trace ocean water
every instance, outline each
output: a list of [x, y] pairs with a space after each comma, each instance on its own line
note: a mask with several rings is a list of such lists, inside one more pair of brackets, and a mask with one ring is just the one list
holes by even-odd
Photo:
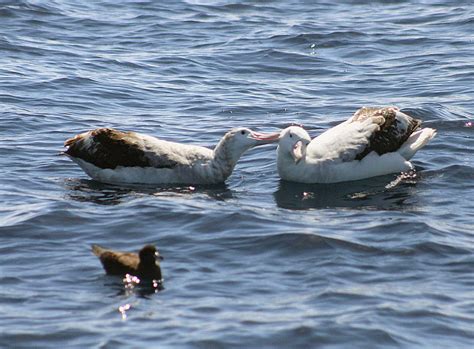
[[[474, 338], [474, 44], [474, 7], [471, 1], [367, 1], [290, 1], [14, 0], [0, 0], [0, 348], [473, 348]], [[224, 186], [128, 187], [106, 185], [90, 180], [76, 165], [60, 154], [64, 140], [82, 131], [105, 126], [151, 134], [166, 139], [212, 147], [230, 127], [244, 126], [263, 131], [274, 131], [295, 122], [304, 124], [313, 136], [343, 120], [363, 105], [396, 105], [439, 131], [435, 139], [415, 156], [416, 171], [333, 185], [302, 185], [280, 181], [276, 172], [274, 144], [247, 151]], [[89, 249], [92, 242], [120, 250], [136, 251], [146, 243], [156, 243], [163, 257], [164, 289], [158, 292], [122, 284], [122, 279], [107, 276]]]

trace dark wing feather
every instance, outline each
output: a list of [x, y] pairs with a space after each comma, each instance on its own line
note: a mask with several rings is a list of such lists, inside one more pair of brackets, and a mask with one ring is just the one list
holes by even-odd
[[357, 111], [351, 119], [350, 122], [362, 121], [370, 117], [381, 116], [386, 120], [381, 126], [380, 124], [380, 129], [372, 134], [367, 145], [362, 152], [357, 155], [355, 159], [360, 160], [373, 151], [380, 155], [398, 150], [401, 146], [408, 138], [421, 124], [421, 120], [415, 119], [401, 112], [395, 107], [387, 107], [383, 108], [373, 107], [363, 107]]
[[66, 141], [64, 145], [69, 148], [64, 152], [69, 155], [83, 160], [103, 169], [108, 168], [113, 169], [119, 166], [130, 167], [174, 168], [178, 163], [165, 154], [154, 154], [152, 159], [147, 155], [142, 139], [139, 134], [132, 132], [123, 132], [108, 128], [101, 128], [95, 130], [80, 134]]

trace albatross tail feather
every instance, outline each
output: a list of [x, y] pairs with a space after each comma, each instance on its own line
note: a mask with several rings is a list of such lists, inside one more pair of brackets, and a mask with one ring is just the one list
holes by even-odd
[[416, 152], [427, 144], [428, 144], [431, 139], [435, 137], [436, 133], [436, 130], [432, 128], [424, 128], [413, 133], [409, 137], [398, 151], [399, 154], [407, 160], [409, 160], [413, 157]]

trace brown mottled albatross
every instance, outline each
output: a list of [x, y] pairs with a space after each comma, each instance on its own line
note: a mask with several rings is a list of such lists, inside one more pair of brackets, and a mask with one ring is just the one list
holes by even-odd
[[303, 128], [295, 126], [288, 127], [282, 131], [279, 140], [277, 166], [280, 177], [285, 180], [304, 183], [330, 183], [357, 180], [392, 173], [410, 170], [414, 167], [409, 161], [415, 153], [429, 142], [436, 134], [436, 130], [429, 128], [418, 129], [422, 121], [413, 118], [394, 107], [377, 108], [373, 107], [363, 107], [346, 121], [326, 131], [312, 140], [307, 132]]
[[278, 141], [278, 135], [267, 135], [255, 132], [247, 128], [237, 128], [227, 132], [213, 150], [205, 147], [166, 141], [151, 136], [133, 132], [123, 132], [108, 128], [100, 128], [91, 131], [79, 134], [65, 142], [67, 149], [64, 153], [76, 163], [93, 179], [107, 183], [166, 184], [172, 183], [189, 184], [212, 184], [224, 182], [231, 174], [238, 160], [245, 151], [252, 147]]

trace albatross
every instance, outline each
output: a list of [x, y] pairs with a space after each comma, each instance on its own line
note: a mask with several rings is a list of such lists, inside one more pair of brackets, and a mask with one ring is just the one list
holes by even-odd
[[281, 131], [277, 153], [277, 165], [279, 176], [284, 180], [303, 183], [331, 183], [358, 180], [392, 173], [408, 171], [415, 167], [408, 161], [436, 135], [436, 130], [431, 128], [420, 128], [421, 120], [415, 119], [402, 112], [396, 107], [363, 107], [347, 120], [326, 131], [312, 140], [309, 135], [302, 127], [292, 126]]
[[214, 184], [224, 182], [231, 174], [238, 160], [245, 151], [252, 147], [277, 141], [277, 137], [270, 137], [264, 134], [255, 132], [247, 128], [235, 128], [225, 134], [213, 150], [205, 147], [162, 140], [151, 136], [134, 132], [124, 132], [109, 128], [100, 128], [79, 134], [67, 140], [64, 145], [68, 148], [64, 153], [83, 169], [92, 178], [101, 182], [115, 184]]

